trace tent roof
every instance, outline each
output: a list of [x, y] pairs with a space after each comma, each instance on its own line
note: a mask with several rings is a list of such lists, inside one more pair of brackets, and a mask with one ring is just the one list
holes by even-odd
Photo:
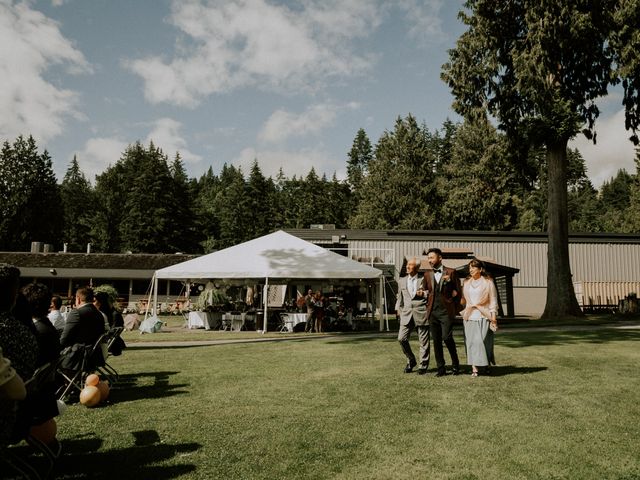
[[280, 230], [226, 249], [164, 268], [156, 271], [156, 278], [161, 279], [284, 279], [334, 279], [379, 278], [382, 272], [377, 269], [342, 256]]

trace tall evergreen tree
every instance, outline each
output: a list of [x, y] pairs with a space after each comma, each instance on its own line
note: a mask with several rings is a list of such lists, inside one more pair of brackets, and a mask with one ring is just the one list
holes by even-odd
[[588, 177], [586, 165], [583, 157], [577, 149], [569, 149], [567, 154], [568, 168], [567, 180], [568, 192], [568, 209], [569, 231], [574, 232], [596, 232], [601, 230], [598, 220], [599, 204], [597, 193]]
[[247, 192], [247, 215], [253, 219], [247, 226], [247, 236], [250, 238], [255, 238], [269, 233], [277, 225], [274, 225], [274, 203], [276, 190], [273, 180], [264, 176], [256, 159], [252, 164], [248, 179], [246, 188]]
[[0, 155], [0, 250], [10, 251], [14, 250], [23, 251], [28, 250], [31, 241], [39, 241], [60, 247], [63, 224], [63, 207], [50, 156], [46, 150], [39, 154], [37, 144], [31, 135], [26, 139], [20, 135], [12, 144], [5, 140]]
[[220, 222], [216, 210], [216, 199], [222, 187], [220, 180], [213, 172], [213, 170], [210, 166], [206, 173], [201, 176], [196, 185], [195, 215], [197, 226], [202, 235], [201, 246], [205, 253], [209, 253], [216, 249], [217, 240], [220, 238]]
[[91, 185], [80, 168], [75, 154], [66, 172], [60, 188], [62, 202], [64, 210], [64, 228], [62, 236], [63, 242], [67, 244], [69, 251], [82, 251], [88, 243], [92, 242], [91, 232], [94, 220], [96, 207], [94, 201], [94, 193]]
[[169, 207], [170, 223], [175, 226], [175, 234], [170, 236], [170, 242], [168, 246], [168, 251], [195, 253], [202, 251], [200, 243], [205, 237], [198, 228], [195, 210], [195, 202], [196, 190], [187, 175], [180, 154], [176, 153], [173, 161], [169, 166], [169, 171], [171, 178], [172, 197], [173, 201]]
[[487, 120], [478, 122], [467, 122], [458, 129], [450, 149], [450, 159], [444, 164], [442, 173], [439, 177], [443, 201], [441, 215], [441, 227], [465, 230], [512, 230], [517, 223], [516, 190], [515, 174], [509, 162], [507, 151], [507, 143]]
[[629, 233], [640, 234], [640, 149], [636, 149], [636, 155], [635, 159], [636, 167], [636, 172], [630, 185], [630, 198], [629, 205], [625, 212], [624, 220], [625, 231]]
[[349, 221], [351, 228], [392, 229], [424, 229], [433, 228], [437, 223], [437, 200], [434, 178], [435, 156], [429, 148], [428, 139], [424, 128], [420, 127], [411, 114], [404, 118], [397, 118], [393, 132], [384, 132], [376, 145], [373, 159], [369, 162], [369, 172], [363, 185], [361, 199], [356, 214]]
[[347, 180], [356, 200], [359, 198], [359, 194], [364, 178], [367, 174], [369, 164], [373, 157], [373, 149], [370, 141], [364, 129], [360, 128], [357, 133], [350, 151], [348, 154], [347, 167]]
[[109, 167], [102, 173], [96, 176], [96, 182], [94, 190], [96, 201], [101, 207], [96, 209], [91, 232], [96, 251], [108, 253], [114, 253], [123, 251], [120, 230], [120, 225], [123, 212], [123, 207], [132, 185], [131, 179], [133, 175], [127, 172], [128, 166], [124, 163], [127, 157], [123, 156], [119, 162]]
[[220, 227], [220, 236], [215, 245], [216, 248], [220, 249], [228, 247], [249, 239], [247, 232], [248, 225], [253, 221], [248, 208], [248, 198], [246, 194], [246, 189], [244, 176], [240, 168], [237, 168], [232, 165], [228, 166], [225, 164], [220, 175], [220, 181], [221, 187], [216, 196], [214, 203]]

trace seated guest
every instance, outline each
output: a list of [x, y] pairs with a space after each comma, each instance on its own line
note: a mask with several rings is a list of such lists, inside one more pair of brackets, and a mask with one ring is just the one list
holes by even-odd
[[[38, 350], [36, 339], [26, 325], [16, 320], [12, 313], [19, 288], [20, 269], [11, 265], [0, 264], [0, 347], [2, 354], [11, 360], [11, 365], [19, 377], [26, 380], [32, 376], [34, 372]], [[16, 399], [0, 398], [0, 443], [5, 443], [10, 439], [12, 430], [16, 421]]]
[[109, 295], [105, 292], [99, 291], [94, 293], [94, 297], [93, 304], [96, 308], [102, 315], [104, 320], [105, 327], [105, 331], [108, 331], [110, 329], [112, 320], [111, 317], [111, 310], [109, 306]]
[[22, 379], [11, 366], [10, 361], [3, 357], [1, 347], [0, 349], [0, 445], [7, 442], [11, 436], [15, 420], [15, 410], [16, 406], [15, 402], [24, 399], [26, 395], [26, 389]]
[[26, 394], [26, 389], [22, 379], [11, 366], [11, 364], [9, 360], [3, 356], [1, 347], [0, 349], [0, 399], [21, 400], [25, 398]]
[[82, 287], [76, 291], [76, 303], [75, 308], [68, 313], [63, 332], [60, 339], [61, 346], [65, 347], [77, 344], [93, 345], [105, 331], [105, 325], [103, 316], [92, 303], [94, 298], [93, 290], [89, 287]]
[[[95, 294], [94, 304], [105, 317], [108, 321], [109, 328], [124, 327], [124, 320], [120, 312], [115, 308], [114, 308], [111, 296], [105, 292], [100, 291]], [[117, 356], [121, 354], [123, 349], [127, 347], [123, 339], [118, 336], [112, 343], [108, 351], [113, 355]]]
[[[60, 349], [59, 334], [48, 318], [47, 314], [51, 301], [51, 294], [49, 288], [41, 283], [31, 283], [22, 288], [21, 292], [28, 302], [32, 319], [36, 330], [36, 339], [38, 343], [39, 351], [36, 367], [42, 366], [48, 363], [56, 363], [60, 355]], [[55, 393], [56, 383], [52, 380], [45, 383], [40, 384], [38, 389], [30, 394], [21, 408], [20, 414], [24, 417], [23, 422], [31, 428], [32, 432], [43, 429], [50, 432], [57, 430], [54, 419], [59, 413]], [[58, 451], [60, 446], [55, 437], [50, 443], [53, 451]]]
[[[103, 316], [92, 303], [94, 298], [93, 290], [89, 287], [82, 287], [76, 291], [76, 308], [68, 312], [65, 326], [60, 339], [60, 343], [63, 348], [78, 345], [90, 346], [95, 344], [100, 337], [105, 333], [105, 322]], [[65, 360], [63, 367], [71, 369], [78, 369], [81, 359], [76, 355], [72, 351]]]
[[64, 328], [65, 321], [64, 317], [61, 312], [62, 300], [60, 296], [54, 295], [51, 300], [50, 310], [48, 316], [49, 320], [56, 329], [61, 334]]
[[47, 316], [48, 309], [51, 303], [51, 295], [47, 286], [41, 283], [31, 283], [22, 288], [22, 293], [27, 300], [30, 307], [33, 323], [36, 329], [36, 338], [38, 342], [39, 350], [39, 355], [37, 363], [38, 367], [49, 362], [54, 362], [59, 358], [60, 352], [60, 347], [59, 334]]

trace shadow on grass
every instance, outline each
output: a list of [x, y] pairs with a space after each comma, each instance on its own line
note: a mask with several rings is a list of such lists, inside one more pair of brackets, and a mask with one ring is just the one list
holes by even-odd
[[548, 370], [548, 367], [521, 367], [509, 365], [500, 365], [496, 366], [491, 366], [491, 368], [489, 376], [496, 377], [506, 376], [513, 375], [520, 375], [537, 373], [539, 372]]
[[157, 431], [143, 431], [141, 432], [132, 432], [135, 444], [130, 447], [120, 448], [104, 451], [100, 451], [103, 441], [98, 437], [78, 438], [73, 438], [63, 441], [64, 453], [57, 463], [56, 470], [58, 478], [125, 479], [142, 479], [151, 478], [155, 480], [172, 479], [196, 470], [196, 465], [184, 463], [169, 465], [156, 465], [157, 463], [170, 461], [175, 457], [182, 456], [199, 449], [201, 445], [194, 443], [186, 443], [170, 444], [162, 443]]
[[174, 396], [189, 393], [183, 388], [188, 386], [188, 384], [170, 384], [169, 380], [171, 376], [180, 373], [173, 371], [163, 371], [159, 372], [142, 372], [134, 374], [121, 375], [116, 383], [111, 390], [110, 397], [110, 401], [120, 403], [150, 398], [161, 398]]
[[640, 331], [634, 330], [597, 329], [599, 330], [564, 331], [528, 332], [498, 332], [495, 339], [496, 345], [500, 347], [515, 348], [527, 346], [562, 345], [566, 345], [582, 343], [601, 344], [615, 341], [628, 340], [640, 340]]

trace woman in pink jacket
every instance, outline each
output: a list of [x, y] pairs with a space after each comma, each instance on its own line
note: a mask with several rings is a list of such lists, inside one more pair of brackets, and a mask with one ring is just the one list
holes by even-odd
[[477, 377], [479, 373], [478, 367], [486, 367], [487, 372], [490, 364], [496, 365], [493, 350], [493, 334], [497, 329], [497, 321], [496, 317], [498, 309], [496, 288], [492, 279], [485, 274], [483, 262], [473, 258], [469, 264], [469, 276], [465, 279], [463, 287], [463, 295], [465, 302], [465, 308], [461, 314], [464, 322], [465, 343], [468, 363], [472, 366], [472, 377]]

